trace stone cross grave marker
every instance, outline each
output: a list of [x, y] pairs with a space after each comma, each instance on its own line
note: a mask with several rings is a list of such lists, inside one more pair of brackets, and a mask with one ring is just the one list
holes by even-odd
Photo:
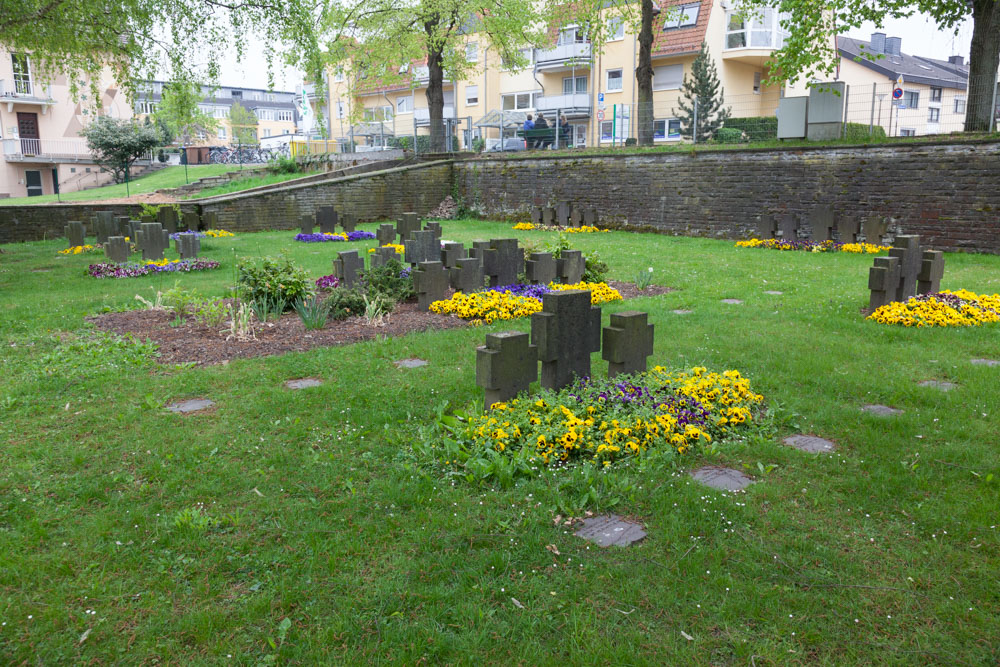
[[383, 223], [376, 229], [376, 239], [380, 247], [395, 242], [396, 238], [396, 228], [390, 223]]
[[557, 262], [551, 253], [536, 252], [531, 254], [529, 259], [526, 263], [526, 275], [529, 282], [537, 284], [548, 284], [555, 281], [557, 276], [556, 270], [557, 266]]
[[940, 281], [943, 276], [944, 266], [944, 262], [943, 253], [939, 251], [925, 250], [922, 255], [922, 262], [920, 272], [918, 273], [917, 294], [936, 293], [940, 291]]
[[467, 294], [483, 289], [485, 277], [481, 257], [465, 257], [457, 260], [456, 267], [450, 268], [450, 284], [456, 290]]
[[130, 236], [130, 222], [128, 216], [116, 216], [114, 219], [114, 232], [108, 236]]
[[494, 403], [507, 401], [517, 396], [520, 392], [528, 390], [531, 383], [538, 379], [538, 347], [529, 344], [529, 334], [515, 331], [487, 334], [485, 346], [477, 347], [476, 366], [476, 384], [485, 390], [484, 410], [488, 411]]
[[856, 243], [860, 228], [860, 224], [856, 218], [842, 215], [838, 215], [836, 222], [836, 226], [838, 237], [840, 243]]
[[429, 222], [424, 226], [425, 231], [432, 231], [434, 234], [436, 239], [440, 242], [443, 232], [440, 222]]
[[581, 251], [577, 250], [563, 250], [560, 257], [557, 261], [557, 274], [562, 284], [575, 284], [581, 281], [586, 267], [584, 258]]
[[97, 211], [94, 220], [94, 230], [98, 245], [106, 243], [109, 237], [115, 235], [115, 220], [112, 211]]
[[543, 207], [542, 210], [542, 224], [546, 226], [550, 226], [554, 225], [556, 218], [556, 213], [554, 208], [550, 207]]
[[138, 242], [138, 235], [142, 222], [138, 220], [129, 220], [129, 230], [124, 235], [129, 237], [132, 243], [139, 249]]
[[359, 279], [359, 272], [364, 271], [364, 259], [360, 257], [357, 250], [351, 250], [338, 252], [338, 256], [333, 261], [333, 266], [335, 275], [343, 286], [352, 287], [358, 283]]
[[814, 242], [821, 242], [831, 240], [831, 232], [835, 222], [833, 211], [828, 208], [814, 209], [810, 214], [809, 219], [811, 230], [811, 240]]
[[497, 259], [497, 254], [491, 246], [491, 241], [477, 240], [473, 242], [473, 246], [469, 255], [480, 259], [484, 275], [489, 278], [490, 286], [496, 286], [499, 284], [494, 281], [494, 277], [498, 275], [499, 269]]
[[181, 259], [196, 259], [200, 251], [201, 239], [194, 233], [179, 233], [176, 239], [175, 247]]
[[332, 234], [336, 233], [338, 218], [337, 212], [333, 206], [322, 206], [317, 209], [316, 219], [320, 227], [320, 232], [326, 234]]
[[917, 278], [922, 268], [922, 257], [918, 235], [897, 235], [893, 245], [889, 252], [889, 256], [898, 258], [900, 271], [898, 287], [896, 291], [894, 301], [903, 302], [916, 295]]
[[394, 260], [398, 260], [398, 255], [393, 247], [380, 247], [375, 249], [375, 252], [369, 255], [371, 268], [379, 267], [384, 265], [389, 261]]
[[177, 233], [178, 219], [177, 211], [171, 206], [161, 206], [157, 212], [157, 220], [161, 225], [169, 234]]
[[884, 217], [877, 215], [870, 215], [864, 219], [862, 227], [866, 243], [879, 245], [883, 243], [883, 239], [888, 230], [888, 222]]
[[610, 326], [603, 329], [603, 359], [609, 362], [608, 377], [612, 378], [620, 374], [631, 374], [643, 372], [647, 369], [647, 359], [653, 352], [654, 326], [647, 322], [648, 314], [640, 311], [626, 311], [610, 315]]
[[302, 215], [300, 218], [300, 233], [304, 235], [308, 235], [314, 233], [315, 222], [312, 216], [308, 215]]
[[516, 282], [519, 274], [524, 271], [524, 259], [523, 250], [519, 247], [517, 238], [510, 238], [506, 239], [491, 239], [490, 246], [494, 260], [495, 273], [490, 273], [491, 286], [499, 286], [512, 284]]
[[531, 223], [535, 225], [542, 225], [542, 208], [537, 206], [531, 208]]
[[449, 285], [449, 274], [440, 261], [426, 261], [420, 263], [413, 274], [414, 287], [418, 297], [418, 309], [428, 311], [432, 302], [442, 300]]
[[579, 227], [583, 222], [584, 214], [582, 210], [577, 206], [573, 206], [570, 211], [569, 222], [570, 226], [575, 227]]
[[456, 267], [458, 259], [466, 257], [466, 252], [464, 244], [455, 242], [450, 242], [442, 245], [440, 253], [441, 260], [445, 267], [450, 269]]
[[415, 231], [411, 233], [410, 238], [404, 242], [405, 254], [405, 262], [415, 265], [424, 262], [431, 262], [440, 260], [440, 244], [433, 231]]
[[873, 311], [895, 300], [895, 296], [899, 283], [900, 274], [899, 259], [895, 257], [877, 257], [874, 261], [874, 265], [869, 272], [869, 282], [868, 287], [871, 292], [869, 308]]
[[145, 215], [141, 215], [139, 219], [140, 223], [145, 222], [157, 222], [157, 216], [153, 215], [147, 214]]
[[189, 211], [183, 213], [183, 225], [187, 231], [195, 232], [199, 231], [200, 221], [198, 214], [195, 212]]
[[85, 245], [85, 228], [82, 222], [78, 221], [69, 221], [64, 227], [64, 232], [68, 240], [69, 247], [72, 247]]
[[202, 221], [205, 229], [218, 229], [218, 214], [214, 211], [202, 213]]
[[591, 292], [587, 290], [569, 290], [543, 294], [543, 311], [532, 314], [531, 327], [531, 341], [537, 346], [539, 359], [542, 363], [541, 387], [558, 390], [571, 384], [576, 377], [589, 377], [591, 373], [591, 353], [599, 350], [601, 342], [601, 309], [591, 305]]
[[413, 232], [420, 230], [420, 219], [416, 212], [404, 212], [397, 221], [397, 232], [399, 236], [399, 243], [405, 243], [405, 241], [410, 239]]
[[786, 213], [779, 216], [778, 221], [778, 226], [782, 234], [782, 240], [789, 241], [795, 241], [798, 237], [797, 233], [798, 223], [796, 216], [793, 214]]
[[170, 244], [169, 234], [171, 233], [158, 222], [143, 222], [137, 234], [137, 248], [141, 249], [144, 261], [162, 260], [164, 257], [164, 251]]
[[598, 220], [598, 213], [597, 209], [592, 208], [584, 210], [583, 215], [583, 223], [588, 226], [597, 226]]
[[560, 202], [556, 207], [556, 224], [560, 226], [568, 226], [571, 210], [570, 205], [566, 202]]
[[770, 214], [765, 213], [760, 216], [757, 227], [758, 238], [763, 240], [770, 239], [774, 239], [776, 235], [777, 227], [774, 217]]
[[345, 213], [339, 217], [339, 222], [345, 234], [356, 231], [357, 220], [357, 216], [351, 213]]
[[128, 262], [130, 250], [129, 243], [125, 241], [125, 237], [116, 235], [108, 238], [104, 248], [105, 254], [110, 261], [121, 264]]

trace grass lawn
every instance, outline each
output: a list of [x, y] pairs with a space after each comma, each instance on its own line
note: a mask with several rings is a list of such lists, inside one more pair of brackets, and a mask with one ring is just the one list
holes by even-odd
[[57, 200], [56, 195], [45, 195], [34, 197], [8, 198], [0, 200], [0, 206], [16, 206], [64, 202], [70, 202], [122, 198], [131, 195], [150, 193], [160, 189], [179, 187], [204, 177], [215, 176], [240, 169], [237, 165], [212, 164], [214, 165], [189, 165], [186, 179], [184, 166], [171, 166], [129, 182], [127, 192], [125, 184], [114, 184], [92, 189], [61, 194]]
[[[731, 242], [627, 233], [572, 235], [574, 248], [600, 249], [615, 279], [628, 280], [653, 265], [654, 282], [678, 288], [674, 293], [603, 306], [603, 312], [644, 309], [657, 328], [652, 364], [741, 370], [775, 413], [776, 435], [685, 455], [679, 467], [633, 472], [615, 510], [641, 519], [649, 536], [631, 549], [599, 549], [552, 523], [561, 501], [576, 493], [572, 473], [507, 488], [478, 486], [424, 465], [413, 452], [441, 404], [464, 405], [482, 395], [475, 385], [475, 348], [489, 331], [529, 330], [529, 321], [456, 329], [201, 368], [152, 365], [101, 345], [71, 347], [90, 313], [135, 306], [134, 296], [174, 284], [221, 296], [232, 280], [233, 256], [288, 253], [315, 277], [329, 273], [336, 251], [375, 243], [293, 244], [293, 231], [205, 240], [205, 257], [224, 263], [218, 271], [116, 280], [87, 279], [83, 269], [100, 256], [58, 256], [64, 241], [6, 245], [0, 259], [0, 316], [3, 348], [0, 417], [0, 653], [9, 663], [464, 664], [782, 665], [787, 664], [996, 664], [1000, 659], [1000, 437], [1000, 368], [971, 365], [972, 357], [1000, 358], [1000, 326], [919, 330], [884, 326], [862, 320], [871, 256], [736, 249]], [[1000, 257], [948, 254], [942, 288], [1000, 293]], [[686, 470], [707, 463], [744, 467], [759, 481], [743, 494], [721, 494], [688, 480]], [[463, 241], [513, 235], [534, 241], [554, 238], [549, 232], [515, 232], [496, 222], [446, 221], [444, 238]], [[838, 443], [835, 454], [810, 455], [777, 444], [789, 433], [819, 434]], [[217, 401], [209, 412], [184, 416], [165, 413], [163, 404], [195, 396]], [[282, 382], [309, 375], [325, 380], [319, 388], [290, 392]], [[883, 419], [860, 411], [865, 403], [884, 403], [906, 412]], [[427, 367], [401, 371], [392, 362], [413, 355], [430, 361]], [[931, 378], [959, 384], [949, 393], [916, 384]], [[196, 517], [207, 514], [220, 523], [199, 530]], [[595, 354], [595, 373], [607, 369]]]
[[248, 190], [253, 188], [280, 183], [299, 178], [315, 175], [314, 173], [280, 173], [236, 179], [226, 184], [203, 190], [197, 193], [184, 197], [186, 199], [199, 199]]

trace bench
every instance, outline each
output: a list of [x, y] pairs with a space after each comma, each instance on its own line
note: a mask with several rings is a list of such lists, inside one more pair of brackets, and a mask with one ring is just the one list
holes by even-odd
[[[556, 135], [556, 128], [551, 127], [547, 128], [526, 130], [521, 129], [517, 131], [516, 136], [520, 138], [524, 138], [529, 145], [529, 147], [533, 146], [536, 142], [543, 141], [548, 145], [555, 145]], [[572, 147], [572, 132], [559, 136], [559, 147]]]

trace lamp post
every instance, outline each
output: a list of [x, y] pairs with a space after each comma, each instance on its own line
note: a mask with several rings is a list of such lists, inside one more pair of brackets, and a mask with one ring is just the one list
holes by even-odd
[[182, 144], [180, 148], [181, 150], [181, 162], [183, 163], [185, 171], [185, 181], [187, 185], [189, 183], [188, 174], [188, 161], [186, 151], [186, 145]]

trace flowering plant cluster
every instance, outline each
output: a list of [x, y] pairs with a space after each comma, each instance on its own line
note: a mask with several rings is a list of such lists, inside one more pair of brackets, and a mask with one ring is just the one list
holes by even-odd
[[95, 250], [95, 246], [87, 244], [88, 245], [72, 246], [62, 250], [58, 251], [59, 254], [64, 255], [74, 255], [91, 252]]
[[204, 232], [204, 236], [212, 238], [234, 237], [235, 235], [231, 232], [225, 230], [219, 229], [209, 229]]
[[332, 274], [321, 277], [315, 281], [315, 284], [318, 289], [323, 289], [327, 290], [339, 287], [339, 279], [334, 275]]
[[947, 290], [937, 293], [925, 294], [910, 298], [907, 302], [894, 302], [880, 307], [867, 317], [882, 324], [892, 324], [910, 327], [947, 326], [973, 326], [1000, 321], [1000, 294], [980, 295], [967, 290], [960, 290], [953, 292]]
[[829, 252], [843, 252], [859, 254], [875, 254], [888, 251], [891, 247], [865, 243], [840, 243], [830, 240], [819, 242], [815, 242], [808, 240], [761, 239], [753, 238], [753, 239], [737, 241], [735, 247], [766, 249], [788, 251]]
[[486, 414], [473, 416], [452, 430], [460, 450], [451, 454], [459, 465], [485, 450], [516, 458], [528, 467], [542, 465], [557, 466], [576, 460], [599, 462], [606, 467], [617, 461], [640, 456], [653, 449], [683, 454], [700, 445], [704, 446], [749, 427], [759, 415], [764, 397], [752, 391], [749, 380], [733, 369], [718, 374], [699, 366], [686, 371], [669, 371], [660, 365], [647, 372], [610, 379], [584, 379], [561, 391], [543, 390], [535, 396], [522, 396], [503, 403], [495, 403]]
[[[389, 243], [384, 245], [380, 247], [390, 247], [394, 249], [397, 254], [404, 254], [406, 248], [401, 244], [397, 244]], [[370, 248], [367, 253], [372, 253], [376, 252], [376, 248]]]
[[548, 292], [581, 289], [591, 291], [592, 304], [594, 305], [622, 299], [621, 293], [604, 283], [594, 283], [583, 282], [575, 284], [515, 284], [490, 288], [484, 291], [468, 294], [457, 292], [449, 299], [433, 302], [430, 307], [431, 311], [442, 314], [454, 314], [463, 319], [469, 319], [475, 325], [492, 323], [499, 320], [510, 320], [528, 316], [542, 310], [542, 296]]
[[584, 281], [576, 284], [566, 284], [550, 283], [549, 287], [553, 291], [582, 290], [589, 290], [591, 293], [592, 305], [598, 305], [613, 301], [624, 300], [619, 291], [611, 287], [604, 282], [588, 282]]
[[295, 236], [295, 241], [308, 242], [331, 242], [354, 241], [372, 239], [376, 238], [373, 233], [365, 231], [353, 231], [346, 233], [322, 233], [304, 234], [300, 233]]
[[578, 227], [564, 227], [548, 225], [537, 225], [533, 223], [523, 222], [514, 225], [512, 229], [520, 231], [530, 231], [534, 230], [545, 231], [558, 231], [568, 233], [607, 233], [612, 230], [607, 229], [601, 229], [594, 226], [582, 225]]
[[206, 238], [207, 234], [203, 232], [191, 231], [183, 231], [170, 234], [169, 238], [176, 241], [182, 236], [194, 236], [198, 238]]
[[187, 260], [163, 260], [155, 262], [148, 262], [143, 264], [133, 263], [118, 264], [114, 263], [107, 263], [91, 264], [88, 268], [88, 275], [97, 278], [119, 278], [136, 277], [163, 272], [188, 272], [214, 269], [220, 267], [219, 262], [208, 260], [189, 259]]

